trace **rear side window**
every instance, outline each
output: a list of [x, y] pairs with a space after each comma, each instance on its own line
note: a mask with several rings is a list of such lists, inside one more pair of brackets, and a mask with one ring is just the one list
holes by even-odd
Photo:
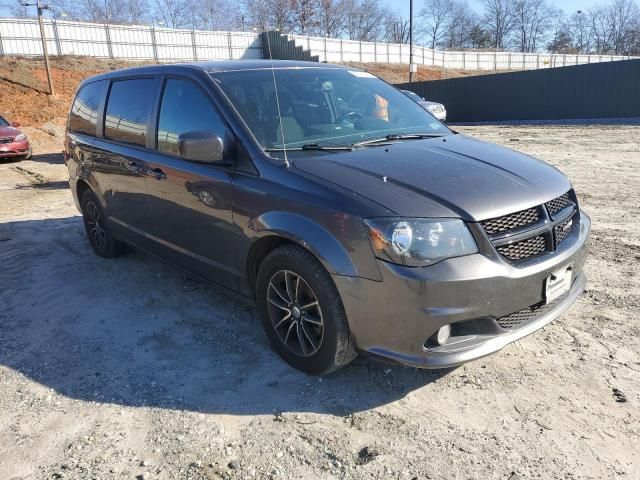
[[104, 132], [105, 138], [129, 144], [145, 146], [146, 132], [150, 117], [156, 91], [156, 79], [133, 79], [116, 81], [112, 82], [106, 109]]
[[98, 109], [103, 95], [105, 84], [104, 80], [87, 84], [80, 89], [73, 103], [70, 114], [69, 121], [69, 131], [94, 136], [96, 135], [96, 129], [98, 113]]
[[180, 135], [189, 132], [210, 132], [224, 138], [224, 123], [218, 115], [207, 95], [195, 84], [188, 80], [174, 79], [168, 79], [165, 86], [160, 111], [158, 127], [158, 151], [178, 156], [178, 142]]

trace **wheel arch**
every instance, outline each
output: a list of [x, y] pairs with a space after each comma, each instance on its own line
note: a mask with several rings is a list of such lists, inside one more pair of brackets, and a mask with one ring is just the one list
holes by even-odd
[[322, 226], [308, 218], [301, 215], [284, 212], [271, 212], [261, 216], [251, 223], [250, 227], [255, 233], [255, 239], [250, 248], [247, 257], [247, 278], [251, 289], [255, 290], [255, 282], [260, 265], [269, 253], [280, 246], [286, 244], [295, 244], [306, 250], [319, 260], [322, 265], [330, 274], [357, 277], [358, 271], [347, 251], [333, 235]]
[[88, 190], [93, 190], [90, 184], [84, 179], [81, 178], [76, 181], [76, 193], [78, 200], [79, 203], [81, 199], [83, 194]]

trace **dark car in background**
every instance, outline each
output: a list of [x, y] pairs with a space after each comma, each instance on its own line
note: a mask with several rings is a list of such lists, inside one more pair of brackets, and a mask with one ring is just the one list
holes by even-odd
[[233, 61], [144, 67], [111, 72], [84, 80], [78, 89], [69, 116], [64, 148], [71, 188], [94, 253], [107, 258], [120, 256], [126, 243], [254, 300], [266, 333], [274, 349], [295, 368], [319, 375], [346, 365], [360, 351], [406, 365], [428, 368], [448, 367], [486, 356], [546, 325], [568, 309], [585, 288], [584, 268], [590, 225], [567, 178], [555, 168], [529, 156], [454, 133], [395, 88], [364, 71], [327, 64], [279, 61]]
[[20, 124], [16, 122], [11, 123], [1, 116], [0, 117], [0, 159], [11, 158], [20, 158], [29, 159], [31, 156], [31, 147], [27, 136], [20, 129], [19, 131]]
[[437, 102], [428, 101], [421, 97], [417, 94], [409, 90], [402, 90], [402, 92], [417, 103], [423, 108], [436, 117], [439, 121], [446, 121], [447, 115], [446, 107], [442, 104]]

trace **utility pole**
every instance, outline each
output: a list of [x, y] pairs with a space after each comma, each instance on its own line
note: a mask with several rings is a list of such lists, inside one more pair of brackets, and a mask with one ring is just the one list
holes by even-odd
[[22, 3], [21, 5], [26, 7], [29, 6], [36, 6], [37, 8], [38, 21], [40, 30], [42, 44], [44, 59], [50, 95], [54, 95], [54, 90], [52, 80], [49, 62], [48, 53], [46, 42], [45, 31], [43, 22], [43, 18], [42, 14], [43, 10], [49, 9], [50, 7], [38, 0], [36, 3]]
[[417, 67], [413, 62], [413, 0], [409, 0], [410, 4], [409, 34], [410, 54], [409, 83], [412, 83], [414, 71], [417, 71]]

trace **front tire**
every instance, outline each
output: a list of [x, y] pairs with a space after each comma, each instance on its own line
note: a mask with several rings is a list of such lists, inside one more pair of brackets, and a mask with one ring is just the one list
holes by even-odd
[[320, 375], [329, 373], [346, 365], [355, 358], [356, 353], [350, 337], [346, 315], [338, 292], [329, 274], [318, 260], [307, 251], [295, 245], [284, 245], [271, 252], [262, 263], [257, 275], [256, 298], [259, 313], [266, 333], [274, 349], [291, 366], [307, 373]]
[[104, 258], [114, 258], [124, 254], [124, 244], [112, 235], [106, 223], [106, 219], [97, 196], [92, 190], [86, 190], [81, 197], [81, 207], [85, 229], [90, 244], [94, 252], [97, 255]]

